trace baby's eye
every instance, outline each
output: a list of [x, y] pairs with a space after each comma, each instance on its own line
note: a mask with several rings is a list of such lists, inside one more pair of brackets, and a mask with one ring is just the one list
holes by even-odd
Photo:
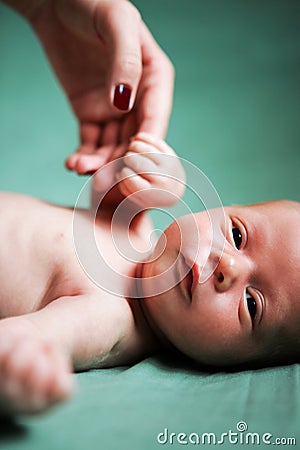
[[232, 233], [233, 239], [235, 243], [236, 248], [239, 249], [241, 247], [242, 243], [242, 235], [239, 229], [240, 228], [234, 227], [232, 229]]
[[253, 321], [256, 315], [257, 310], [257, 306], [256, 301], [253, 297], [249, 292], [246, 292], [246, 298], [248, 310], [252, 321]]

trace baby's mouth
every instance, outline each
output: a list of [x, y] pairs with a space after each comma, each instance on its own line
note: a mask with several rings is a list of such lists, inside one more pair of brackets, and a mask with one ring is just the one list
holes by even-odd
[[178, 258], [178, 273], [179, 279], [178, 279], [180, 286], [181, 289], [186, 299], [190, 302], [192, 301], [192, 294], [194, 283], [194, 274], [193, 267], [187, 263], [183, 255], [182, 256], [181, 252]]

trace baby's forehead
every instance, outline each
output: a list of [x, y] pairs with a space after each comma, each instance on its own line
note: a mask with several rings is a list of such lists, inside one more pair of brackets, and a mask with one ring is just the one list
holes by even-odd
[[[268, 263], [264, 269], [266, 273], [273, 274], [273, 287], [274, 295], [273, 300], [278, 307], [277, 311], [279, 314], [278, 321], [281, 322], [281, 318], [288, 323], [284, 324], [289, 328], [294, 323], [299, 322], [300, 314], [300, 303], [298, 298], [298, 294], [300, 290], [300, 279], [299, 275], [300, 269], [300, 205], [298, 202], [286, 201], [274, 201], [263, 204], [250, 206], [248, 211], [258, 213], [257, 219], [260, 227], [265, 227], [264, 231], [266, 238], [270, 240], [267, 249], [269, 250], [271, 257], [265, 256]], [[263, 253], [263, 242], [260, 249]]]
[[[265, 239], [276, 245], [273, 249], [278, 258], [295, 265], [300, 266], [300, 203], [291, 201], [279, 200], [245, 207], [250, 226], [252, 221], [256, 232], [264, 235]], [[283, 258], [286, 254], [287, 258]]]
[[274, 231], [272, 235], [274, 239], [280, 239], [285, 238], [287, 234], [292, 232], [294, 237], [297, 238], [300, 234], [300, 204], [299, 202], [284, 200], [277, 200], [268, 202], [248, 205], [226, 207], [225, 210], [229, 215], [234, 216], [236, 215], [247, 222], [248, 222], [249, 226], [258, 227], [262, 230], [267, 229], [265, 230]]
[[297, 202], [282, 200], [245, 206], [232, 207], [228, 208], [229, 214], [233, 216], [238, 216], [244, 224], [249, 234], [249, 247], [253, 249], [252, 255], [259, 263], [259, 267], [267, 278], [271, 278], [275, 291], [280, 284], [288, 298], [294, 299], [295, 291], [299, 292], [300, 286], [300, 279], [299, 275], [300, 267], [300, 204]]
[[285, 217], [292, 218], [297, 221], [298, 220], [300, 225], [300, 203], [295, 201], [285, 200], [273, 200], [275, 201], [270, 201], [262, 203], [252, 204], [248, 205], [240, 206], [241, 210], [244, 210], [250, 213], [255, 213], [270, 217], [279, 219]]

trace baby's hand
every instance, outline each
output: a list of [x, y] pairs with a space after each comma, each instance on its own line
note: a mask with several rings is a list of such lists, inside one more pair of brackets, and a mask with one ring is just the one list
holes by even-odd
[[130, 198], [134, 203], [146, 208], [164, 206], [169, 206], [177, 202], [183, 194], [185, 187], [185, 174], [179, 159], [171, 148], [164, 141], [143, 132], [141, 132], [133, 138], [129, 145], [128, 150], [124, 157], [124, 166], [117, 176], [119, 183], [119, 188], [123, 195]]
[[54, 345], [41, 339], [39, 336], [32, 333], [28, 333], [23, 327], [18, 327], [18, 318], [4, 320], [0, 325], [0, 412], [9, 413], [35, 413], [40, 412], [65, 399], [70, 395], [74, 387], [69, 365], [63, 356]]

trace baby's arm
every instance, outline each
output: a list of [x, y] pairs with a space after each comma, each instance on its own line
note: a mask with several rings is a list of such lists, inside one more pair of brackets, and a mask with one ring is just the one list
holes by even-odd
[[0, 320], [0, 411], [7, 413], [28, 413], [41, 411], [58, 402], [62, 401], [72, 393], [74, 386], [74, 381], [71, 373], [73, 368], [78, 370], [126, 363], [135, 358], [133, 338], [134, 320], [127, 302], [120, 302], [112, 300], [103, 302], [93, 295], [82, 295], [71, 297], [65, 297], [57, 299], [44, 308], [31, 314]]
[[100, 193], [109, 186], [116, 184], [110, 196], [111, 202], [109, 206], [114, 210], [125, 197], [130, 198], [131, 202], [145, 209], [153, 207], [169, 206], [175, 203], [180, 199], [184, 192], [185, 186], [185, 173], [179, 159], [171, 147], [170, 147], [162, 140], [146, 133], [140, 132], [132, 139], [124, 156], [118, 163], [110, 164], [102, 169], [94, 177], [94, 186], [93, 198], [97, 201], [97, 192]]

